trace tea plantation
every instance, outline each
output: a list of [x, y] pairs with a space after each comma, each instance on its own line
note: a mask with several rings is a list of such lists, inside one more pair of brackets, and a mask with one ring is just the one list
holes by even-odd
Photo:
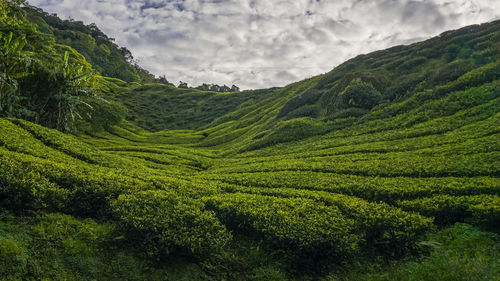
[[72, 131], [42, 124], [36, 119], [13, 114], [0, 118], [0, 279], [5, 280], [500, 280], [500, 43], [500, 20], [448, 32], [426, 41], [358, 56], [325, 74], [280, 88], [229, 93], [206, 92], [193, 89], [179, 89], [169, 85], [121, 81], [115, 78], [97, 76], [101, 96], [125, 108], [124, 118], [98, 129], [88, 120], [78, 121]]

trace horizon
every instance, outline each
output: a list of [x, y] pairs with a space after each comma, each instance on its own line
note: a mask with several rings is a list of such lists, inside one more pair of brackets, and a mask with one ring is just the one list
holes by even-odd
[[492, 0], [458, 1], [452, 3], [440, 0], [406, 1], [336, 1], [332, 3], [322, 0], [297, 2], [285, 0], [277, 4], [259, 0], [238, 1], [226, 0], [199, 1], [191, 0], [144, 0], [140, 1], [118, 0], [93, 0], [85, 1], [63, 0], [33, 0], [28, 3], [66, 19], [82, 20], [85, 24], [95, 23], [104, 32], [115, 39], [117, 44], [130, 50], [140, 66], [157, 76], [165, 75], [168, 80], [176, 85], [182, 80], [192, 87], [207, 83], [237, 85], [243, 90], [279, 87], [328, 72], [341, 63], [358, 55], [399, 45], [406, 45], [431, 38], [443, 32], [474, 24], [489, 22], [500, 19], [500, 3]]

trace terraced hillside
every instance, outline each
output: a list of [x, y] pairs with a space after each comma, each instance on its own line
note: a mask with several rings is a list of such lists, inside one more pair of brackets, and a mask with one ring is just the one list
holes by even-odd
[[[137, 85], [111, 79], [103, 80], [109, 96], [129, 107], [129, 120], [107, 130], [67, 135], [21, 119], [0, 118], [0, 206], [2, 210], [0, 229], [0, 273], [8, 279], [96, 280], [277, 280], [319, 278], [349, 278], [348, 270], [358, 264], [398, 260], [405, 257], [431, 252], [429, 259], [439, 257], [455, 239], [473, 251], [451, 257], [442, 264], [420, 260], [424, 264], [442, 265], [437, 274], [456, 267], [462, 280], [498, 280], [500, 262], [498, 237], [500, 216], [500, 26], [499, 21], [443, 34], [428, 41], [360, 56], [336, 68], [332, 72], [281, 88], [261, 91], [223, 94], [178, 89], [158, 84]], [[400, 280], [435, 280], [426, 276], [428, 268], [392, 272]], [[375, 274], [370, 276], [358, 275], [351, 280], [396, 280]], [[439, 235], [444, 246], [437, 246], [430, 234], [445, 228]], [[460, 224], [445, 230], [456, 222], [466, 222], [488, 233]], [[186, 130], [161, 130], [152, 133], [143, 129], [182, 128]], [[161, 123], [147, 123], [148, 114]]]

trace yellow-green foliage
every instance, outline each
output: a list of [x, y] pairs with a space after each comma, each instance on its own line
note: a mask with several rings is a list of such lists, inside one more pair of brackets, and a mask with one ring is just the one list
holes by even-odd
[[269, 188], [247, 187], [237, 187], [231, 186], [225, 189], [230, 192], [234, 191], [267, 196], [272, 196], [280, 198], [304, 198], [313, 200], [319, 204], [324, 204], [333, 208], [339, 208], [343, 216], [354, 220], [355, 225], [351, 231], [360, 238], [360, 244], [363, 250], [376, 252], [392, 256], [400, 256], [412, 249], [412, 242], [419, 236], [432, 229], [432, 220], [413, 213], [403, 211], [400, 209], [380, 202], [376, 203], [367, 201], [356, 197], [327, 192], [303, 190], [288, 188]]
[[209, 211], [204, 211], [204, 204], [198, 200], [187, 198], [183, 198], [173, 192], [163, 191], [146, 191], [128, 195], [121, 195], [112, 203], [113, 208], [120, 220], [139, 233], [145, 233], [145, 237], [139, 237], [153, 243], [158, 243], [161, 251], [168, 253], [174, 252], [178, 248], [189, 251], [198, 255], [206, 255], [217, 252], [229, 241], [230, 235], [225, 228], [217, 219], [213, 213]]
[[412, 201], [406, 200], [398, 203], [403, 209], [417, 211], [428, 216], [435, 216], [440, 223], [447, 223], [469, 219], [470, 221], [475, 222], [492, 229], [498, 229], [498, 222], [500, 218], [500, 196], [496, 195], [485, 195], [463, 196], [436, 195], [432, 197], [413, 200]]

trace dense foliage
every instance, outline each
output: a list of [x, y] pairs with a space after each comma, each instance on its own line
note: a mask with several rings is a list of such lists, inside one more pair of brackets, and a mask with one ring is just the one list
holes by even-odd
[[[31, 6], [25, 6], [25, 10], [30, 21], [36, 24], [41, 33], [53, 35], [56, 42], [62, 44], [70, 46], [76, 50], [85, 57], [88, 62], [102, 75], [117, 78], [129, 82], [151, 82], [155, 81], [155, 76], [141, 68], [134, 62], [132, 54], [127, 48], [118, 46], [114, 41], [114, 39], [109, 37], [100, 30], [96, 24], [85, 25], [82, 21], [66, 20], [62, 20], [55, 14], [49, 14], [38, 8]], [[165, 78], [157, 80], [162, 81], [164, 80], [168, 83]]]
[[196, 89], [205, 91], [224, 92], [237, 92], [241, 89], [235, 85], [233, 85], [230, 87], [226, 85], [221, 86], [216, 84], [209, 84], [203, 83], [202, 85], [195, 87]]
[[[77, 49], [55, 43], [59, 32], [82, 37], [90, 28], [76, 22], [55, 20], [55, 16], [43, 16], [67, 28], [46, 26], [29, 11], [32, 24], [13, 1], [0, 1], [2, 41], [2, 113], [0, 120], [0, 275], [5, 280], [236, 280], [285, 280], [289, 279], [362, 280], [495, 280], [500, 262], [498, 231], [500, 216], [500, 112], [500, 21], [448, 32], [427, 41], [360, 56], [337, 67], [332, 72], [277, 89], [223, 93], [171, 86], [166, 83], [138, 84], [98, 75], [95, 69]], [[72, 134], [61, 132], [76, 128]]]
[[[78, 124], [87, 123], [86, 127], [101, 128], [116, 124], [123, 118], [124, 114], [123, 110], [105, 100], [98, 81], [100, 77], [82, 55], [69, 46], [56, 44], [54, 37], [39, 31], [40, 27], [27, 19], [25, 11], [18, 6], [23, 1], [5, 1], [0, 7], [5, 15], [1, 20], [0, 41], [1, 45], [0, 54], [1, 63], [0, 68], [0, 116], [23, 118], [42, 125], [64, 131], [75, 131]], [[108, 122], [104, 122], [99, 116], [107, 116]]]
[[257, 91], [248, 91], [225, 93], [220, 93], [211, 91], [207, 92], [196, 89], [175, 87], [157, 83], [155, 84], [138, 85], [116, 89], [110, 94], [115, 101], [123, 103], [130, 111], [126, 119], [137, 124], [146, 129], [153, 131], [157, 131], [167, 129], [194, 129], [209, 125], [216, 118], [221, 117], [239, 107], [244, 107], [245, 103], [259, 98], [269, 91], [265, 90]]

